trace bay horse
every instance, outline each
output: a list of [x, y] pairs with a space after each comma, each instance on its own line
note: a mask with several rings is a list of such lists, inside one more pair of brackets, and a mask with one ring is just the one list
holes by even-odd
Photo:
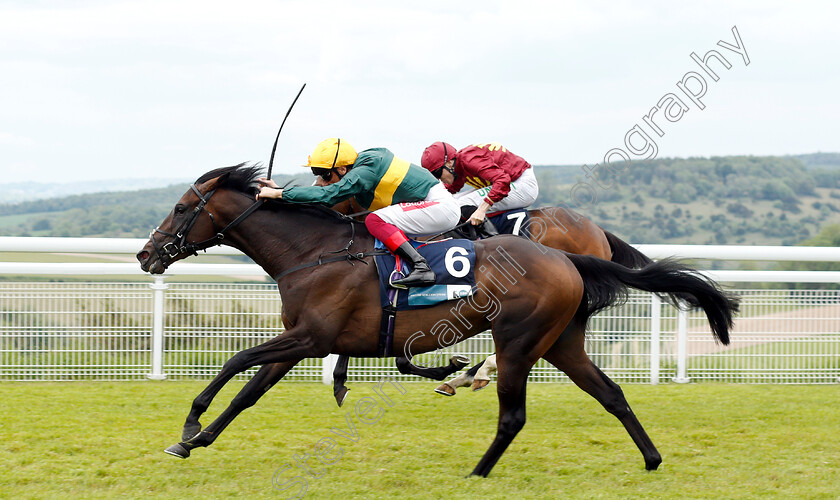
[[[615, 262], [629, 268], [636, 269], [651, 263], [652, 260], [618, 237], [602, 228], [586, 217], [566, 207], [559, 206], [533, 209], [529, 210], [529, 219], [524, 234], [533, 241], [552, 248], [576, 254], [590, 255]], [[436, 367], [427, 367], [414, 364], [407, 357], [395, 356], [395, 364], [400, 374], [413, 375], [441, 381], [467, 365], [468, 358], [456, 355], [450, 358], [448, 365]], [[341, 407], [349, 389], [346, 386], [350, 357], [342, 355], [338, 357], [333, 375], [333, 389], [336, 402]], [[332, 207], [337, 212], [363, 220], [367, 213], [352, 197]], [[482, 361], [472, 367], [463, 379], [468, 386], [485, 361]], [[672, 294], [667, 297], [668, 301], [675, 305], [681, 300], [691, 303], [691, 297], [683, 297], [678, 294]], [[455, 395], [445, 383], [435, 391], [445, 395]], [[331, 183], [318, 176], [314, 185], [325, 186]], [[583, 390], [590, 392], [588, 386], [582, 385]], [[574, 333], [583, 336], [585, 331]]]
[[[164, 451], [186, 459], [194, 449], [211, 445], [240, 412], [251, 406], [301, 360], [333, 353], [358, 357], [379, 357], [380, 306], [377, 274], [373, 265], [366, 265], [375, 243], [363, 226], [322, 206], [273, 201], [253, 201], [261, 168], [242, 164], [210, 171], [199, 178], [177, 203], [137, 255], [142, 271], [162, 274], [170, 264], [220, 243], [239, 249], [275, 279], [283, 302], [281, 316], [286, 330], [267, 342], [234, 354], [193, 402], [182, 430], [181, 441]], [[455, 308], [446, 303], [419, 310], [405, 311], [397, 316], [393, 345], [395, 352], [422, 353], [445, 347], [490, 328], [497, 348], [499, 417], [495, 438], [471, 474], [486, 477], [525, 423], [526, 383], [531, 367], [542, 357], [580, 384], [584, 380], [600, 403], [621, 420], [643, 454], [646, 469], [657, 469], [662, 459], [625, 400], [622, 391], [591, 362], [584, 351], [583, 336], [563, 333], [570, 323], [580, 332], [592, 314], [623, 299], [629, 287], [656, 293], [680, 292], [691, 295], [705, 312], [715, 340], [727, 345], [738, 300], [725, 295], [713, 281], [673, 261], [658, 261], [636, 271], [595, 257], [568, 254], [515, 236], [500, 236], [475, 243], [476, 294], [457, 301], [466, 307]], [[224, 385], [236, 375], [254, 366], [261, 366], [220, 415], [204, 429], [199, 419]], [[458, 335], [436, 335], [440, 324], [459, 325]], [[333, 247], [340, 256], [325, 257]]]

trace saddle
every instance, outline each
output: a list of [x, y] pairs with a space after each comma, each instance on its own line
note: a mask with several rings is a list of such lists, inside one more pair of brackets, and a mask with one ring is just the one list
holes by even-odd
[[[393, 355], [393, 335], [396, 315], [398, 311], [417, 309], [433, 306], [448, 300], [455, 300], [471, 296], [475, 291], [476, 286], [475, 273], [475, 251], [473, 242], [465, 239], [449, 239], [435, 242], [410, 242], [426, 260], [436, 275], [436, 285], [425, 287], [413, 287], [406, 289], [392, 287], [391, 282], [408, 274], [409, 270], [405, 263], [389, 252], [383, 255], [376, 255], [374, 259], [379, 277], [380, 291], [380, 300], [383, 312], [380, 326], [379, 355], [385, 357]], [[375, 249], [384, 249], [385, 245], [376, 239]]]
[[[446, 235], [456, 238], [468, 239], [474, 241], [491, 237], [500, 234], [510, 234], [522, 236], [528, 238], [527, 225], [530, 216], [527, 208], [520, 208], [507, 211], [498, 212], [487, 218], [482, 225], [476, 226], [470, 224], [466, 224], [451, 231]], [[474, 205], [461, 206], [462, 213], [461, 224], [465, 223], [476, 209]]]
[[[383, 307], [393, 303], [398, 311], [432, 306], [447, 300], [454, 300], [472, 295], [475, 285], [475, 250], [473, 241], [462, 239], [448, 239], [443, 241], [423, 242], [410, 241], [411, 243], [426, 260], [436, 276], [436, 284], [426, 287], [412, 287], [407, 289], [393, 288], [390, 283], [408, 274], [410, 270], [404, 261], [390, 253], [374, 256], [379, 277], [381, 302]], [[384, 244], [376, 240], [375, 249], [385, 248]], [[396, 295], [395, 302], [389, 295]]]

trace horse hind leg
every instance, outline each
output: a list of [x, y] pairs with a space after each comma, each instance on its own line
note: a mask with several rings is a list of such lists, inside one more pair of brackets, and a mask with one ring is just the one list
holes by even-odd
[[450, 356], [449, 364], [437, 367], [428, 367], [418, 366], [411, 363], [410, 358], [404, 357], [395, 357], [395, 363], [400, 373], [408, 375], [415, 375], [439, 381], [458, 371], [467, 365], [470, 361], [468, 357], [458, 354]]
[[496, 355], [491, 355], [486, 359], [481, 367], [476, 373], [471, 387], [472, 391], [478, 391], [488, 386], [490, 382], [490, 376], [497, 371], [496, 359]]
[[457, 388], [469, 386], [472, 384], [477, 373], [486, 361], [481, 361], [469, 370], [450, 380], [442, 384], [435, 389], [436, 393], [446, 396], [455, 396]]
[[583, 327], [570, 325], [569, 329], [562, 336], [543, 357], [558, 369], [566, 373], [575, 384], [598, 401], [604, 408], [621, 422], [642, 454], [645, 462], [646, 470], [656, 470], [662, 461], [660, 454], [631, 409], [620, 387], [598, 368], [588, 357], [583, 349]]
[[526, 421], [526, 390], [527, 378], [533, 363], [529, 363], [519, 356], [509, 360], [500, 355], [497, 362], [504, 367], [499, 370], [499, 375], [497, 379], [497, 390], [499, 401], [499, 417], [496, 437], [471, 474], [486, 478], [501, 456], [519, 432], [523, 428]]
[[[497, 349], [494, 359], [498, 368], [497, 391], [499, 402], [499, 417], [496, 437], [471, 474], [486, 477], [526, 422], [526, 388], [528, 376], [533, 366], [549, 346], [553, 345], [562, 332], [562, 328], [545, 328], [540, 324], [531, 325], [517, 321], [512, 321], [500, 318], [494, 326], [493, 334]], [[566, 316], [559, 319], [564, 326], [571, 315], [571, 309]], [[528, 333], [522, 335], [523, 330]]]

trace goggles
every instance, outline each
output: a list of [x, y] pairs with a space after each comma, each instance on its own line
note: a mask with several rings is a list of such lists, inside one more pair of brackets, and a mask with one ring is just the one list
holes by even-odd
[[312, 170], [313, 175], [321, 177], [325, 181], [330, 181], [332, 178], [332, 169], [326, 168], [315, 167], [311, 167], [311, 172]]

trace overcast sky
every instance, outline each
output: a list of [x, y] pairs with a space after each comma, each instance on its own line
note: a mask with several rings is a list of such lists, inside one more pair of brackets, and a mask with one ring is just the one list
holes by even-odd
[[[642, 118], [670, 92], [689, 106], [676, 123], [654, 116], [664, 136], [654, 136], [659, 158], [743, 154], [763, 155], [839, 151], [840, 29], [837, 3], [770, 1], [679, 2], [515, 1], [183, 1], [3, 1], [0, 5], [0, 182], [45, 182], [129, 178], [194, 178], [213, 168], [249, 161], [267, 163], [276, 131], [301, 84], [307, 84], [280, 137], [274, 172], [296, 173], [319, 140], [338, 135], [360, 149], [383, 146], [416, 164], [428, 143], [444, 139], [459, 148], [475, 142], [499, 142], [534, 164], [596, 164], [614, 147], [624, 147], [624, 135], [636, 125], [653, 134]], [[707, 86], [701, 109], [676, 86], [690, 70], [704, 76]], [[720, 78], [715, 82], [689, 57], [693, 51], [702, 57], [713, 48], [726, 58], [732, 68], [709, 62]], [[736, 44], [732, 26], [736, 26], [749, 60], [717, 43]]]

